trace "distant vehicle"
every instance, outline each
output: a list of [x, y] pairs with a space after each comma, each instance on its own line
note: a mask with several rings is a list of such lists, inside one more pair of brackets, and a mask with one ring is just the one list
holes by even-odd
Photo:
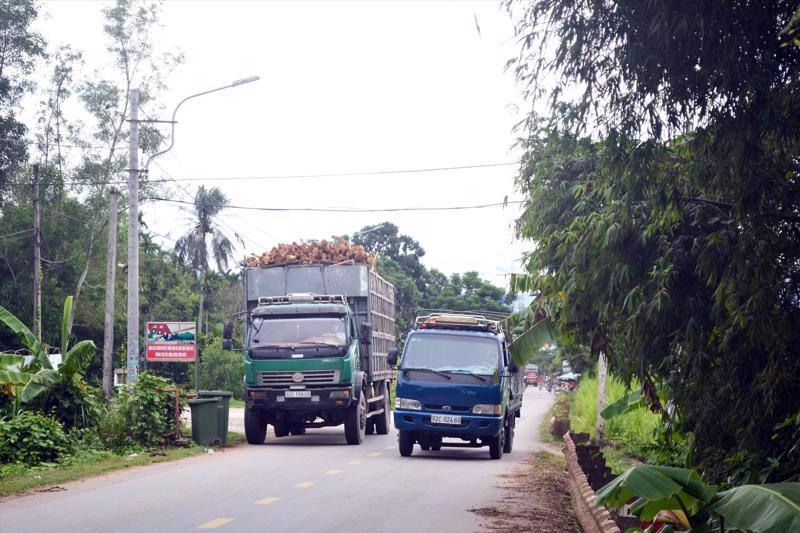
[[[339, 265], [299, 265], [246, 268], [244, 272], [247, 325], [244, 363], [245, 431], [248, 444], [264, 443], [268, 424], [273, 425], [277, 437], [304, 434], [307, 428], [343, 425], [347, 444], [360, 444], [367, 433], [388, 434], [390, 425], [389, 385], [395, 373], [386, 360], [390, 352], [395, 352], [394, 287], [367, 265], [361, 264]], [[225, 349], [232, 349], [232, 324], [227, 322], [223, 336]]]
[[538, 380], [538, 373], [534, 371], [526, 371], [525, 376], [525, 383], [529, 385], [536, 384]]
[[[477, 315], [447, 314], [434, 314], [417, 318], [414, 329], [408, 335], [400, 364], [395, 402], [394, 423], [399, 432], [399, 454], [410, 457], [417, 442], [423, 450], [439, 451], [443, 446], [466, 447], [488, 446], [492, 458], [497, 459], [512, 451], [516, 418], [520, 416], [523, 390], [522, 374], [511, 361], [503, 332], [498, 323]], [[396, 364], [397, 354], [390, 354], [390, 364]], [[462, 442], [444, 441], [456, 438]]]

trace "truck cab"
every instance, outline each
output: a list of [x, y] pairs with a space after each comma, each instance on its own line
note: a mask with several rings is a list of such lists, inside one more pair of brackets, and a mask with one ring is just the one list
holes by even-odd
[[399, 451], [401, 456], [410, 456], [416, 443], [424, 450], [440, 450], [442, 446], [473, 447], [489, 446], [491, 458], [500, 459], [504, 453], [510, 453], [513, 446], [515, 419], [519, 416], [522, 399], [521, 375], [510, 360], [505, 337], [499, 323], [477, 315], [435, 314], [418, 318], [406, 341], [398, 370], [394, 423], [399, 432]]

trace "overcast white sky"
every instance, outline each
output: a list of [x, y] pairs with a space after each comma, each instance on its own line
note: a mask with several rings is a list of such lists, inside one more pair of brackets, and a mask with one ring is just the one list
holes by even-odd
[[[179, 48], [186, 54], [185, 64], [167, 80], [170, 89], [160, 98], [165, 110], [146, 109], [166, 119], [182, 97], [256, 74], [261, 81], [191, 100], [179, 110], [175, 148], [151, 166], [151, 178], [224, 178], [431, 168], [515, 161], [513, 125], [521, 118], [519, 109], [525, 107], [512, 75], [503, 71], [505, 61], [518, 52], [511, 21], [496, 1], [448, 2], [273, 2], [167, 1], [163, 8], [162, 27], [154, 43], [158, 52]], [[530, 244], [514, 243], [511, 226], [519, 210], [515, 207], [460, 211], [388, 213], [278, 213], [228, 210], [223, 220], [245, 237], [246, 246], [238, 255], [266, 249], [280, 242], [352, 233], [364, 226], [388, 220], [419, 241], [427, 252], [423, 263], [448, 273], [477, 270], [488, 280], [503, 286], [503, 273], [521, 270], [516, 260]], [[485, 204], [521, 197], [513, 188], [513, 166], [414, 174], [240, 181], [224, 180], [183, 183], [192, 195], [198, 183], [221, 187], [234, 205], [274, 207], [340, 207], [383, 208]], [[102, 27], [101, 2], [83, 1], [45, 1], [37, 28], [53, 46], [64, 42], [84, 51], [88, 71], [109, 62]], [[156, 232], [173, 237], [182, 234], [182, 214], [175, 205], [161, 202], [143, 206], [145, 222]], [[175, 198], [188, 199], [177, 188]]]

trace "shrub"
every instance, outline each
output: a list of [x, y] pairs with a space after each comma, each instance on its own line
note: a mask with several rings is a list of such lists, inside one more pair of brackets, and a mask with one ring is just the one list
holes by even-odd
[[157, 390], [175, 387], [166, 379], [143, 372], [139, 377], [139, 381], [132, 387], [124, 387], [112, 402], [111, 412], [100, 425], [99, 432], [103, 441], [112, 448], [126, 448], [139, 445], [147, 447], [159, 446], [166, 443], [166, 437], [174, 428], [174, 394]]
[[207, 343], [202, 352], [199, 373], [199, 384], [201, 389], [221, 390], [233, 392], [235, 399], [243, 400], [243, 389], [242, 385], [244, 373], [244, 359], [241, 352], [221, 350], [221, 340], [217, 338], [212, 338], [211, 342]]
[[69, 439], [65, 433], [63, 426], [58, 420], [32, 412], [24, 412], [16, 417], [9, 420], [3, 420], [0, 424], [0, 462], [7, 463], [22, 463], [29, 466], [34, 466], [44, 462], [53, 462], [71, 451]]
[[68, 430], [73, 427], [84, 428], [93, 427], [97, 425], [104, 413], [104, 402], [101, 398], [99, 389], [85, 385], [82, 381], [77, 384], [63, 379], [48, 391], [43, 400], [43, 411], [60, 420]]

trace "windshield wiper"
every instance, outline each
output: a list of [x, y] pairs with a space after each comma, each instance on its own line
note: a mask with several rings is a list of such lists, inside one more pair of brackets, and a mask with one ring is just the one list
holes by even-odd
[[485, 377], [467, 370], [461, 369], [455, 369], [453, 370], [446, 370], [445, 372], [455, 373], [461, 375], [468, 375], [472, 377], [476, 378], [483, 382], [487, 381]]
[[444, 372], [438, 370], [426, 368], [416, 367], [403, 367], [401, 370], [405, 372], [410, 371], [416, 371], [429, 372], [437, 374], [442, 376], [451, 381], [453, 377]]
[[282, 349], [288, 349], [294, 352], [295, 346], [289, 343], [274, 344], [259, 344], [256, 346], [251, 346], [251, 349], [259, 348]]
[[304, 342], [299, 342], [295, 344], [303, 345], [326, 346], [335, 347], [340, 348], [344, 346], [343, 344], [327, 342], [313, 341], [302, 341]]

